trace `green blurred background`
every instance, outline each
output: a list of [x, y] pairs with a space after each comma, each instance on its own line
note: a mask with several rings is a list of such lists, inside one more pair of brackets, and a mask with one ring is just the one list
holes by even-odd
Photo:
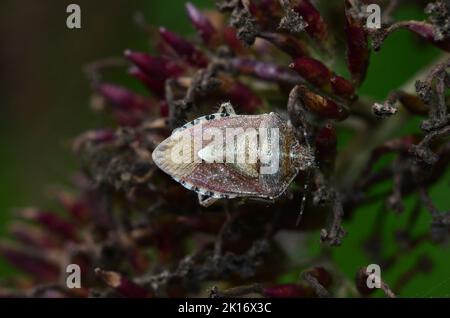
[[[54, 0], [3, 0], [0, 4], [0, 83], [0, 232], [5, 233], [6, 224], [11, 218], [15, 208], [33, 205], [49, 207], [48, 190], [52, 185], [69, 185], [71, 172], [77, 169], [77, 162], [70, 149], [70, 140], [84, 130], [106, 125], [104, 117], [92, 112], [89, 106], [89, 84], [82, 71], [83, 65], [107, 57], [119, 57], [125, 48], [148, 50], [148, 38], [133, 22], [133, 13], [142, 12], [151, 25], [162, 25], [183, 34], [189, 34], [193, 31], [185, 15], [184, 0], [103, 0], [99, 1], [85, 0], [70, 1]], [[373, 54], [367, 80], [360, 92], [378, 100], [383, 100], [391, 89], [399, 87], [406, 82], [419, 70], [433, 62], [440, 55], [439, 51], [418, 41], [414, 36], [402, 30], [388, 39], [380, 53]], [[401, 292], [402, 297], [450, 297], [450, 254], [447, 247], [422, 244], [415, 251], [404, 256], [389, 273], [382, 273], [386, 282], [395, 282], [401, 274], [413, 266], [419, 256], [425, 254], [431, 256], [435, 267], [430, 274], [417, 275]], [[361, 208], [345, 226], [349, 233], [342, 246], [333, 250], [333, 257], [346, 275], [352, 278], [357, 269], [372, 262], [361, 250], [361, 243], [369, 234], [381, 204]], [[399, 216], [388, 212], [386, 225], [383, 229], [384, 239], [382, 247], [387, 256], [398, 247], [394, 242], [394, 231], [406, 223], [409, 212]], [[449, 208], [448, 200], [450, 174], [447, 170], [440, 183], [433, 187], [431, 194], [438, 206], [444, 210]], [[78, 3], [82, 9], [82, 30], [68, 30], [65, 25], [66, 15], [65, 10], [68, 3]], [[421, 8], [411, 6], [398, 11], [397, 18], [424, 18]], [[424, 210], [418, 222], [417, 233], [428, 230], [431, 218]], [[401, 135], [410, 132], [418, 132], [419, 118], [412, 120], [396, 134]], [[0, 279], [13, 270], [0, 261]], [[213, 0], [192, 0], [200, 7], [212, 7]], [[133, 80], [124, 76], [120, 81], [128, 85], [137, 85]], [[311, 252], [319, 251], [319, 243], [315, 239], [311, 244]], [[415, 199], [409, 198], [406, 211], [411, 209]], [[340, 140], [352, 137], [343, 133]]]

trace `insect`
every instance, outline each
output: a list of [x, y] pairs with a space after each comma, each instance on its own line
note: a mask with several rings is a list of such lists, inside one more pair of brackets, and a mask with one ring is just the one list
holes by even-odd
[[314, 159], [312, 151], [308, 145], [299, 143], [291, 127], [277, 114], [272, 112], [267, 114], [255, 115], [237, 115], [230, 103], [223, 103], [217, 113], [204, 116], [196, 119], [175, 130], [172, 135], [157, 146], [152, 155], [153, 160], [157, 166], [186, 188], [198, 193], [199, 203], [206, 207], [220, 199], [247, 198], [273, 200], [283, 194], [289, 185], [301, 170], [306, 170], [314, 166]]

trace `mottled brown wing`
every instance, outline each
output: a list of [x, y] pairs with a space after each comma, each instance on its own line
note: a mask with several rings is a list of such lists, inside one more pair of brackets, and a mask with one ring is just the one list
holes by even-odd
[[[194, 151], [192, 158], [194, 162], [181, 164], [172, 162], [170, 155], [175, 142], [173, 135], [165, 140], [155, 149], [153, 156], [155, 163], [164, 171], [187, 188], [203, 195], [219, 198], [252, 197], [273, 198], [283, 193], [293, 177], [297, 174], [297, 170], [291, 164], [289, 157], [290, 148], [297, 142], [292, 132], [278, 115], [271, 113], [260, 115], [220, 117], [220, 114], [209, 115], [207, 120], [195, 120], [202, 124], [203, 131], [209, 128], [217, 128], [224, 131], [228, 128], [247, 128], [274, 127], [280, 129], [280, 170], [275, 175], [265, 175], [249, 173], [259, 167], [259, 163], [250, 164], [221, 163], [207, 163], [202, 161]], [[201, 130], [195, 129], [199, 125], [194, 125], [177, 133], [193, 137]], [[207, 146], [208, 142], [203, 147]]]

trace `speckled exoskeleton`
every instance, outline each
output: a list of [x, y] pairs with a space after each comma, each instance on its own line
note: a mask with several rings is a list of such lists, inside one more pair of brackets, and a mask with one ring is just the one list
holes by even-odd
[[[152, 155], [153, 159], [157, 166], [186, 188], [198, 193], [199, 201], [202, 206], [208, 206], [220, 199], [243, 198], [256, 198], [272, 200], [282, 195], [299, 171], [311, 168], [314, 164], [314, 159], [311, 148], [304, 144], [300, 144], [288, 123], [275, 113], [256, 115], [237, 115], [230, 103], [223, 103], [217, 113], [204, 116], [196, 119], [175, 130], [172, 135], [157, 146]], [[256, 142], [238, 135], [233, 139], [217, 143], [198, 136], [207, 132], [214, 131], [216, 135], [228, 136], [228, 132], [234, 129], [239, 129], [252, 132]], [[183, 149], [189, 152], [189, 160], [181, 161], [173, 157], [178, 149]], [[246, 154], [246, 159], [250, 159], [252, 153], [255, 160], [236, 160], [235, 155]], [[196, 145], [195, 140], [202, 139], [201, 145]], [[275, 169], [266, 169], [270, 166]]]

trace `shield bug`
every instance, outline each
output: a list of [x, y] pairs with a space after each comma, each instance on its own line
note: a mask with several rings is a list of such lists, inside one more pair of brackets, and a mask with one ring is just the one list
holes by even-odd
[[157, 146], [152, 155], [153, 159], [157, 166], [186, 188], [198, 193], [200, 205], [209, 206], [218, 199], [245, 198], [256, 198], [272, 200], [281, 196], [300, 170], [306, 170], [314, 165], [314, 159], [310, 146], [299, 143], [290, 125], [276, 113], [272, 113], [257, 115], [237, 115], [230, 103], [223, 103], [217, 113], [204, 116], [196, 119], [175, 130], [172, 135]]

